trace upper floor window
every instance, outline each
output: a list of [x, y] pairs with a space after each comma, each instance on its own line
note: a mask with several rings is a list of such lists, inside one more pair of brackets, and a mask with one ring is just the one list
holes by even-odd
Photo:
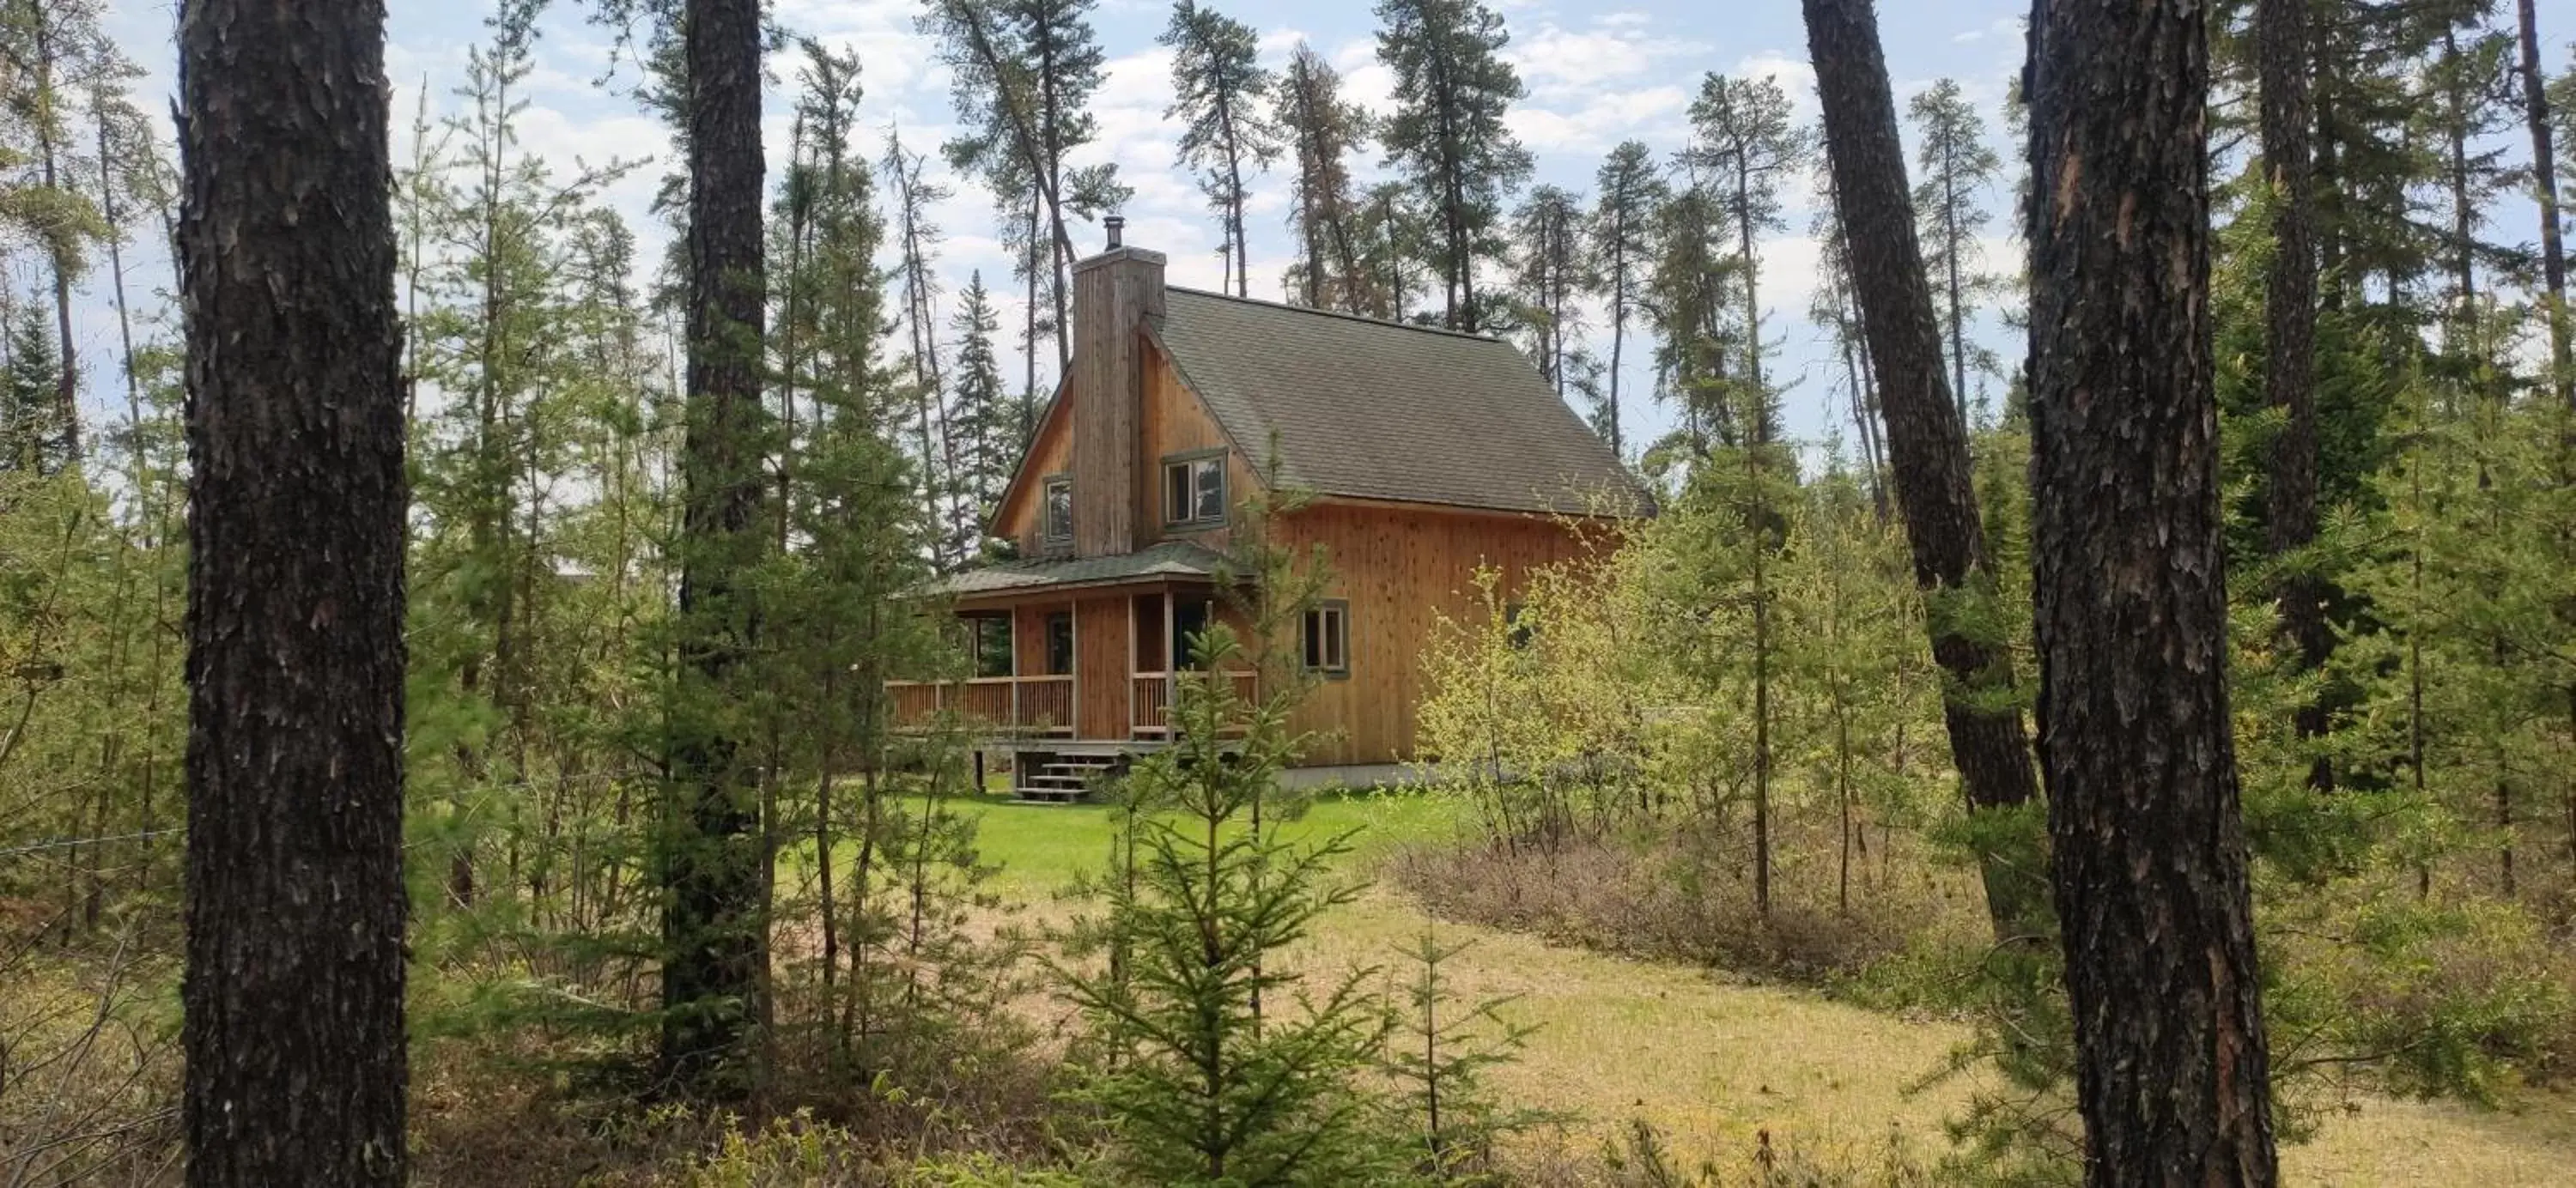
[[1045, 479], [1043, 489], [1041, 535], [1043, 541], [1048, 544], [1067, 544], [1073, 538], [1073, 504], [1072, 481], [1070, 476], [1052, 476]]
[[1349, 603], [1339, 600], [1329, 600], [1316, 604], [1304, 613], [1300, 631], [1303, 665], [1309, 670], [1334, 678], [1347, 677], [1350, 671], [1348, 629]]
[[1226, 458], [1222, 449], [1167, 459], [1163, 465], [1163, 518], [1166, 525], [1195, 527], [1222, 524], [1226, 514]]

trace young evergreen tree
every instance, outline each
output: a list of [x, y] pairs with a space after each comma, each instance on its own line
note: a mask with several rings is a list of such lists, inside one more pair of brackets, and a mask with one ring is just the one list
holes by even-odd
[[1096, 1050], [1081, 1066], [1079, 1096], [1119, 1120], [1115, 1139], [1124, 1161], [1145, 1181], [1180, 1184], [1376, 1183], [1387, 1153], [1368, 1131], [1372, 1105], [1353, 1080], [1378, 1049], [1382, 1018], [1364, 990], [1373, 970], [1344, 974], [1292, 1012], [1280, 1006], [1301, 984], [1276, 956], [1307, 936], [1320, 915], [1357, 899], [1358, 888], [1337, 881], [1332, 863], [1349, 849], [1347, 834], [1303, 847], [1284, 838], [1278, 772], [1297, 752], [1286, 718], [1303, 690], [1268, 681], [1254, 702], [1237, 696], [1230, 673], [1246, 656], [1231, 627], [1219, 624], [1201, 635], [1196, 668], [1180, 675], [1170, 712], [1176, 743], [1141, 759], [1129, 778], [1141, 803], [1168, 808], [1136, 817], [1132, 874], [1102, 881], [1102, 915], [1083, 930], [1094, 945], [1120, 955], [1107, 969], [1063, 972], [1092, 1029]]
[[187, 617], [189, 710], [183, 1123], [190, 1185], [403, 1184], [407, 1157], [403, 847], [404, 583], [405, 474], [393, 233], [383, 6], [363, 3], [294, 11], [235, 0], [191, 0], [180, 17], [180, 104], [187, 188], [177, 238], [188, 317], [189, 576]]
[[1484, 321], [1473, 279], [1478, 260], [1496, 255], [1495, 231], [1505, 199], [1532, 171], [1532, 158], [1504, 124], [1509, 105], [1525, 96], [1525, 87], [1502, 52], [1509, 40], [1501, 16], [1476, 0], [1380, 0], [1378, 58], [1395, 75], [1395, 110], [1382, 130], [1389, 161], [1415, 188], [1431, 229], [1426, 260], [1443, 285], [1443, 326], [1474, 333]]
[[953, 519], [946, 525], [951, 555], [969, 557], [980, 554], [980, 537], [1018, 463], [1024, 443], [1019, 412], [1007, 394], [992, 340], [1000, 325], [978, 271], [972, 274], [950, 325], [959, 337], [947, 418], [960, 445], [960, 500]]
[[1990, 283], [1977, 273], [1979, 236], [1991, 219], [1979, 196], [2001, 176], [2002, 161], [1986, 142], [1985, 124], [1954, 79], [1943, 78], [1909, 100], [1908, 111], [1917, 135], [1917, 161], [1925, 175], [1914, 191], [1926, 264], [1935, 278], [1935, 297], [1945, 329], [1945, 345], [1951, 361], [1952, 392], [1964, 425], [1970, 409], [1968, 378], [1972, 363], [1981, 371], [1992, 370], [1990, 354], [1970, 342], [1966, 325], [1975, 312], [1975, 299]]
[[61, 472], [70, 463], [71, 455], [66, 427], [61, 424], [57, 384], [60, 374], [51, 327], [47, 325], [42, 308], [33, 302], [16, 302], [6, 313], [6, 367], [0, 367], [0, 472], [49, 475]]
[[1593, 420], [1616, 454], [1626, 455], [1626, 435], [1622, 417], [1621, 389], [1627, 331], [1632, 314], [1644, 305], [1654, 252], [1651, 234], [1656, 209], [1670, 196], [1668, 186], [1647, 145], [1631, 139], [1614, 148], [1597, 172], [1597, 200], [1587, 226], [1593, 294], [1606, 303], [1611, 340], [1607, 392]]
[[2052, 871], [2077, 1048], [2077, 1099], [2085, 1125], [2087, 1180], [2094, 1184], [2277, 1183], [2268, 1063], [2226, 675], [2227, 637], [2210, 330], [2206, 10], [2186, 3], [2130, 6], [2043, 4], [2034, 14], [2029, 83], [2033, 177], [2031, 357], [2036, 638], [2041, 659], [2039, 752], [2048, 781]]
[[1350, 172], [1350, 162], [1366, 138], [1370, 121], [1364, 109], [1341, 98], [1341, 77], [1311, 46], [1300, 42], [1277, 89], [1275, 124], [1290, 143], [1296, 166], [1289, 225], [1300, 247], [1295, 289], [1306, 306], [1390, 317], [1374, 294], [1369, 272], [1362, 265], [1361, 207]]
[[1185, 119], [1176, 150], [1179, 165], [1200, 171], [1201, 186], [1224, 227], [1237, 296], [1249, 296], [1245, 208], [1248, 200], [1246, 170], [1265, 170], [1281, 153], [1280, 132], [1269, 111], [1277, 76], [1257, 63], [1258, 39], [1253, 28], [1191, 0], [1177, 0], [1169, 24], [1157, 42], [1173, 50], [1172, 77], [1174, 97], [1164, 116]]

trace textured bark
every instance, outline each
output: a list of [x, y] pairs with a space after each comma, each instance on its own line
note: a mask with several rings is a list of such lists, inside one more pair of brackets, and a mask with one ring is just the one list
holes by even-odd
[[[2265, 354], [2267, 400], [2284, 415], [2283, 427], [2272, 446], [2267, 491], [2268, 549], [2277, 564], [2311, 543], [2316, 535], [2319, 438], [2314, 395], [2314, 349], [2316, 322], [2315, 212], [2310, 163], [2308, 0], [2258, 0], [2255, 12], [2264, 166], [2271, 187], [2274, 251], [2267, 278]], [[2283, 641], [2302, 669], [2314, 670], [2327, 660], [2334, 640], [2326, 619], [2324, 583], [2298, 565], [2286, 569], [2275, 590]], [[2313, 702], [2298, 709], [2296, 726], [2303, 738], [2323, 736], [2329, 724], [2324, 706]], [[2312, 763], [2310, 786], [2329, 791], [2335, 783], [2331, 766], [2321, 755]]]
[[760, 1016], [759, 992], [766, 962], [756, 787], [734, 736], [737, 670], [757, 623], [740, 580], [760, 552], [763, 263], [760, 0], [689, 0], [684, 19], [689, 167], [688, 429], [683, 449], [685, 496], [682, 586], [684, 697], [672, 749], [672, 803], [664, 828], [665, 955], [661, 1057], [666, 1084], [681, 1093], [722, 1097], [748, 1088], [749, 1023]]
[[[1919, 584], [1934, 608], [1929, 621], [1933, 654], [1947, 676], [1944, 715], [1953, 756], [1971, 812], [2014, 808], [2037, 800], [2038, 789], [2014, 685], [2009, 649], [1999, 641], [1976, 638], [1945, 603], [1992, 596], [1993, 585], [1964, 436], [1945, 378], [1942, 340], [1917, 236], [1893, 101], [1871, 0], [1804, 0], [1805, 14], [1822, 107], [1830, 167], [1840, 207], [1864, 338], [1882, 402], [1888, 458]], [[2047, 934], [2047, 890], [2040, 871], [1998, 852], [1980, 856], [1988, 905], [1998, 938]]]
[[238, 0], [188, 0], [179, 19], [184, 205], [178, 236], [188, 346], [189, 604], [184, 1128], [191, 1185], [399, 1185], [405, 1173], [404, 890], [401, 871], [405, 470], [381, 0], [301, 6]]
[[2540, 209], [2543, 276], [2549, 307], [2554, 388], [2561, 404], [2576, 412], [2576, 359], [2571, 359], [2571, 332], [2566, 303], [2566, 272], [2554, 162], [2553, 135], [2545, 77], [2541, 64], [2534, 0], [2518, 0], [2520, 67], [2523, 82], [2525, 111], [2533, 147], [2534, 194]]
[[2209, 313], [2206, 6], [2180, 0], [2117, 4], [2043, 0], [2034, 8], [2028, 81], [2034, 185], [2031, 340], [2036, 638], [2040, 656], [2039, 749], [2050, 799], [2053, 880], [2077, 1045], [2077, 1085], [2092, 1185], [2276, 1183], [2266, 1050], [2228, 706], [2217, 426]]

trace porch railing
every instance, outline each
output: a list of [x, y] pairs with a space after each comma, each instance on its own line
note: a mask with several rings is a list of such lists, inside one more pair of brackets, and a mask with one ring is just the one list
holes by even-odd
[[[1174, 695], [1174, 675], [1167, 672], [1137, 673], [1132, 678], [1133, 730], [1135, 734], [1158, 737], [1167, 736], [1171, 732], [1170, 711]], [[1228, 672], [1236, 698], [1249, 702], [1257, 696], [1257, 675], [1249, 671]]]
[[1073, 677], [1069, 675], [992, 677], [932, 682], [890, 681], [885, 685], [893, 701], [893, 718], [898, 729], [926, 729], [944, 712], [953, 711], [972, 728], [1068, 737], [1073, 734]]

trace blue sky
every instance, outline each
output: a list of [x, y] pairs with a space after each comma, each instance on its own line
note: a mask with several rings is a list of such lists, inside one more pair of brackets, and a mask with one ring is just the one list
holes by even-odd
[[[1669, 152], [1686, 140], [1686, 106], [1706, 73], [1778, 76], [1811, 121], [1815, 110], [1798, 5], [1792, 0], [1703, 3], [1625, 0], [1593, 5], [1503, 0], [1512, 58], [1529, 93], [1509, 122], [1537, 160], [1536, 180], [1588, 192], [1602, 154], [1629, 137]], [[1102, 0], [1094, 21], [1109, 64], [1094, 106], [1101, 132], [1082, 160], [1113, 160], [1137, 194], [1127, 209], [1129, 242], [1167, 252], [1174, 283], [1219, 287], [1218, 229], [1193, 181], [1172, 163], [1176, 125], [1162, 116], [1169, 95], [1168, 52], [1153, 44], [1170, 11], [1159, 0]], [[617, 88], [597, 85], [610, 60], [610, 35], [584, 22], [575, 0], [557, 0], [540, 42], [521, 143], [569, 172], [576, 159], [655, 158], [609, 196], [657, 246], [661, 231], [642, 215], [658, 174], [672, 162], [667, 134]], [[863, 124], [877, 141], [891, 123], [913, 148], [928, 152], [952, 129], [947, 74], [914, 23], [918, 0], [772, 0], [777, 18], [789, 28], [856, 51], [863, 64]], [[1899, 103], [1937, 78], [1954, 76], [1985, 114], [2004, 154], [2001, 98], [2023, 55], [2018, 25], [2027, 0], [1890, 0], [1879, 7]], [[1764, 294], [1790, 432], [1815, 443], [1843, 422], [1822, 335], [1805, 318], [1818, 253], [1807, 236], [1813, 196], [1791, 192], [1787, 233], [1764, 242]], [[1384, 111], [1389, 77], [1374, 58], [1376, 21], [1367, 0], [1217, 0], [1216, 6], [1261, 31], [1265, 59], [1280, 64], [1302, 38], [1344, 72], [1347, 96]], [[388, 70], [396, 90], [396, 124], [407, 124], [425, 81], [434, 111], [452, 111], [468, 47], [482, 38], [486, 5], [475, 0], [392, 0]], [[941, 267], [952, 294], [976, 268], [999, 290], [1007, 290], [1008, 263], [994, 236], [993, 201], [982, 189], [962, 184], [936, 216], [947, 235]], [[173, 71], [168, 0], [113, 0], [111, 30], [151, 73], [142, 88], [147, 107], [166, 111]], [[1290, 250], [1285, 174], [1256, 178], [1250, 242], [1254, 296], [1277, 297]], [[115, 328], [94, 299], [80, 332], [94, 390], [104, 391]], [[785, 153], [787, 100], [783, 88], [772, 91], [765, 142], [774, 179]], [[1650, 380], [1641, 364], [1628, 371], [1632, 423], [1668, 424], [1644, 399]], [[1984, 250], [1986, 269], [2011, 269], [2015, 252], [1999, 216]], [[156, 253], [137, 253], [128, 285], [167, 285], [167, 265]], [[2543, 26], [2576, 33], [2566, 0], [2544, 5]], [[2020, 353], [1991, 316], [1979, 333], [2008, 358]], [[1097, 228], [1080, 228], [1077, 244], [1098, 244]], [[408, 132], [397, 131], [396, 159], [408, 151]], [[1984, 196], [2000, 212], [2005, 193]]]

